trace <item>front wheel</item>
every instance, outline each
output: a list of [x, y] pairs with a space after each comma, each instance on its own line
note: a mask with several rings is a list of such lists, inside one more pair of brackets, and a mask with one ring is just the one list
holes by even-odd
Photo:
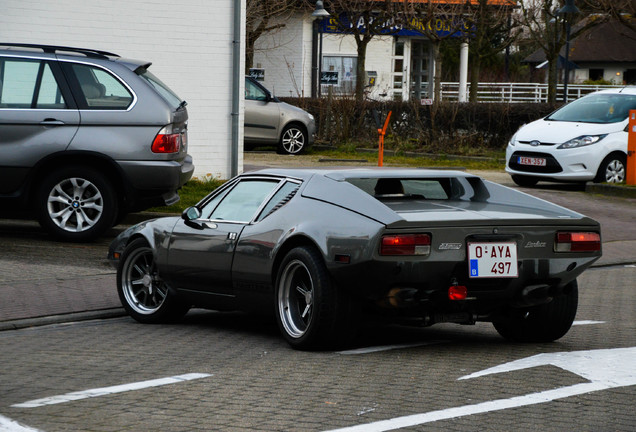
[[57, 238], [64, 241], [84, 242], [93, 240], [113, 226], [114, 221], [117, 214], [117, 202], [113, 188], [105, 176], [98, 171], [89, 168], [79, 167], [66, 167], [53, 172], [43, 180], [37, 193], [35, 206], [41, 226], [51, 234]]
[[354, 308], [349, 294], [335, 286], [325, 266], [321, 255], [314, 247], [302, 246], [291, 250], [282, 261], [276, 282], [276, 318], [282, 334], [289, 344], [295, 349], [319, 349], [334, 348], [348, 343], [354, 337], [356, 328]]
[[626, 158], [623, 154], [613, 153], [606, 157], [600, 165], [599, 169], [593, 182], [599, 183], [603, 182], [612, 183], [620, 183], [626, 180]]
[[158, 323], [172, 321], [182, 317], [189, 310], [189, 306], [184, 303], [171, 292], [168, 286], [159, 276], [152, 249], [144, 239], [135, 239], [127, 246], [122, 255], [121, 262], [117, 272], [117, 287], [118, 295], [123, 306], [132, 318], [143, 323]]
[[278, 147], [278, 153], [283, 154], [299, 154], [305, 149], [308, 140], [307, 133], [304, 129], [296, 125], [289, 125], [284, 128]]
[[522, 187], [531, 187], [535, 186], [538, 182], [538, 178], [530, 176], [522, 175], [516, 175], [516, 174], [511, 176], [511, 177], [515, 184]]
[[551, 302], [541, 305], [513, 310], [504, 318], [493, 322], [495, 328], [501, 336], [507, 339], [520, 342], [549, 342], [559, 339], [568, 332], [574, 320], [578, 305], [578, 287], [576, 279], [565, 286], [562, 293], [555, 296]]

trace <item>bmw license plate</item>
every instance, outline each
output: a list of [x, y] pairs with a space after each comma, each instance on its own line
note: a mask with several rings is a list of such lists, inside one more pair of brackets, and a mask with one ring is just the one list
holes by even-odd
[[518, 277], [517, 250], [517, 246], [515, 242], [481, 242], [477, 243], [468, 243], [469, 278], [495, 278], [499, 277], [506, 278], [513, 278]]
[[518, 157], [517, 163], [520, 165], [539, 166], [546, 166], [547, 162], [547, 158], [522, 157]]

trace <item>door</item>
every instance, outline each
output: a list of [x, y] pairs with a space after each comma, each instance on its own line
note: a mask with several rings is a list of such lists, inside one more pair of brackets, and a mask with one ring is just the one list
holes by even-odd
[[276, 179], [245, 179], [238, 182], [228, 190], [223, 190], [201, 206], [201, 215], [198, 219], [178, 221], [171, 236], [168, 254], [168, 264], [166, 273], [161, 275], [175, 287], [183, 290], [196, 291], [219, 295], [233, 295], [232, 282], [232, 265], [235, 248], [244, 227], [252, 222], [265, 202], [272, 194], [280, 181]]
[[410, 83], [411, 99], [416, 101], [432, 97], [430, 85], [431, 81], [432, 73], [431, 67], [433, 63], [431, 57], [431, 45], [427, 41], [421, 40], [413, 40], [411, 50], [411, 75]]
[[279, 103], [273, 101], [268, 92], [256, 83], [247, 77], [245, 83], [245, 100], [244, 123], [244, 140], [253, 143], [270, 143], [278, 141], [280, 122], [280, 112]]
[[0, 194], [9, 194], [19, 189], [32, 167], [40, 160], [51, 154], [65, 150], [78, 130], [80, 118], [79, 113], [57, 63], [39, 59], [28, 59], [9, 57], [0, 57]]

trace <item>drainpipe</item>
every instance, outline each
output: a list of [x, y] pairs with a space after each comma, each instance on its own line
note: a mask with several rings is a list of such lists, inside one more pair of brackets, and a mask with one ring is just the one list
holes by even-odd
[[233, 75], [232, 86], [232, 96], [231, 127], [232, 131], [231, 154], [231, 164], [230, 171], [231, 177], [238, 175], [238, 166], [240, 142], [239, 143], [241, 122], [240, 123], [241, 80], [244, 80], [244, 74], [241, 68], [241, 33], [243, 20], [242, 19], [242, 0], [234, 0], [233, 45], [233, 62], [232, 71]]

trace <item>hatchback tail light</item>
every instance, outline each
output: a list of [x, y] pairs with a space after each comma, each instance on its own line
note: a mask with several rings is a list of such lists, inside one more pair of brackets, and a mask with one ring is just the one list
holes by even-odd
[[431, 236], [428, 234], [400, 234], [398, 235], [387, 235], [382, 237], [380, 252], [381, 255], [430, 255]]
[[179, 133], [169, 133], [168, 127], [164, 127], [156, 136], [153, 142], [151, 149], [153, 153], [175, 153], [179, 152], [180, 148], [181, 141], [181, 137]]
[[556, 235], [555, 250], [557, 252], [589, 252], [600, 251], [601, 245], [600, 234], [593, 232], [558, 232]]

